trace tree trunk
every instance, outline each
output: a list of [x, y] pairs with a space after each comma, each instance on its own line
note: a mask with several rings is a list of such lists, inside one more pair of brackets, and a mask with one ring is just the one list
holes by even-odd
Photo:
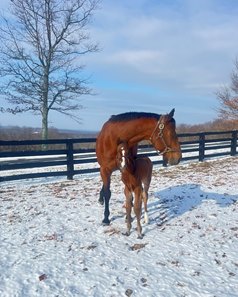
[[[48, 100], [49, 82], [49, 66], [48, 64], [46, 68], [45, 66], [43, 84], [42, 88], [43, 92], [42, 113], [42, 140], [47, 140], [48, 138], [48, 111], [49, 113], [48, 104]], [[47, 145], [43, 145], [45, 150], [47, 147]]]
[[[42, 129], [41, 134], [42, 140], [47, 140], [48, 138], [48, 110], [47, 106], [45, 106], [43, 107], [42, 116]], [[47, 145], [45, 144], [42, 145], [42, 150], [46, 150], [47, 149]]]

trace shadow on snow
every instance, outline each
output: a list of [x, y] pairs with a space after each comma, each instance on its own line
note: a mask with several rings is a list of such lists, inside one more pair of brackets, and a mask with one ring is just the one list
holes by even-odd
[[157, 196], [158, 200], [150, 203], [148, 199], [148, 209], [150, 220], [150, 224], [162, 225], [167, 222], [174, 218], [181, 216], [185, 213], [190, 211], [196, 208], [207, 201], [213, 201], [221, 207], [227, 207], [235, 203], [238, 199], [238, 195], [232, 195], [225, 193], [221, 194], [213, 192], [205, 191], [201, 190], [201, 185], [195, 184], [185, 184], [180, 186], [170, 187], [165, 189], [161, 191], [154, 193], [155, 199]]

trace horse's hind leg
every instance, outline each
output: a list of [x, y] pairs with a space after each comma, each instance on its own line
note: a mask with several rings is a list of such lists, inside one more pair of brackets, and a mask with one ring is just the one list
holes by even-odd
[[105, 225], [109, 225], [110, 223], [109, 217], [110, 213], [109, 208], [109, 203], [111, 195], [110, 186], [110, 180], [111, 172], [109, 172], [106, 170], [101, 168], [100, 171], [103, 182], [103, 187], [101, 191], [100, 192], [100, 196], [99, 201], [103, 201], [103, 196], [104, 198], [104, 203], [105, 201], [104, 208], [104, 218], [102, 222]]
[[104, 191], [105, 204], [104, 209], [104, 218], [102, 222], [105, 225], [109, 225], [110, 223], [109, 217], [110, 213], [109, 208], [109, 203], [111, 195], [111, 193], [110, 188], [106, 188]]

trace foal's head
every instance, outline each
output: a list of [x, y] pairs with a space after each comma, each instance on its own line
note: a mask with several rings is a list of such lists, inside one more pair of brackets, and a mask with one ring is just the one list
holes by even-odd
[[122, 171], [126, 169], [131, 170], [129, 171], [134, 171], [134, 158], [129, 149], [127, 142], [121, 142], [117, 147], [117, 157], [116, 155], [117, 164], [118, 168]]

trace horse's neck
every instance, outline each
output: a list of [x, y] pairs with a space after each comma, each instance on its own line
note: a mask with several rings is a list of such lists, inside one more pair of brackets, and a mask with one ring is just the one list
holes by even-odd
[[127, 132], [129, 137], [128, 141], [130, 144], [131, 145], [136, 144], [143, 140], [149, 140], [155, 127], [157, 123], [158, 122], [154, 119], [148, 119], [146, 123], [140, 125], [139, 122], [137, 125], [135, 130], [135, 126], [130, 132], [130, 130], [129, 128]]

